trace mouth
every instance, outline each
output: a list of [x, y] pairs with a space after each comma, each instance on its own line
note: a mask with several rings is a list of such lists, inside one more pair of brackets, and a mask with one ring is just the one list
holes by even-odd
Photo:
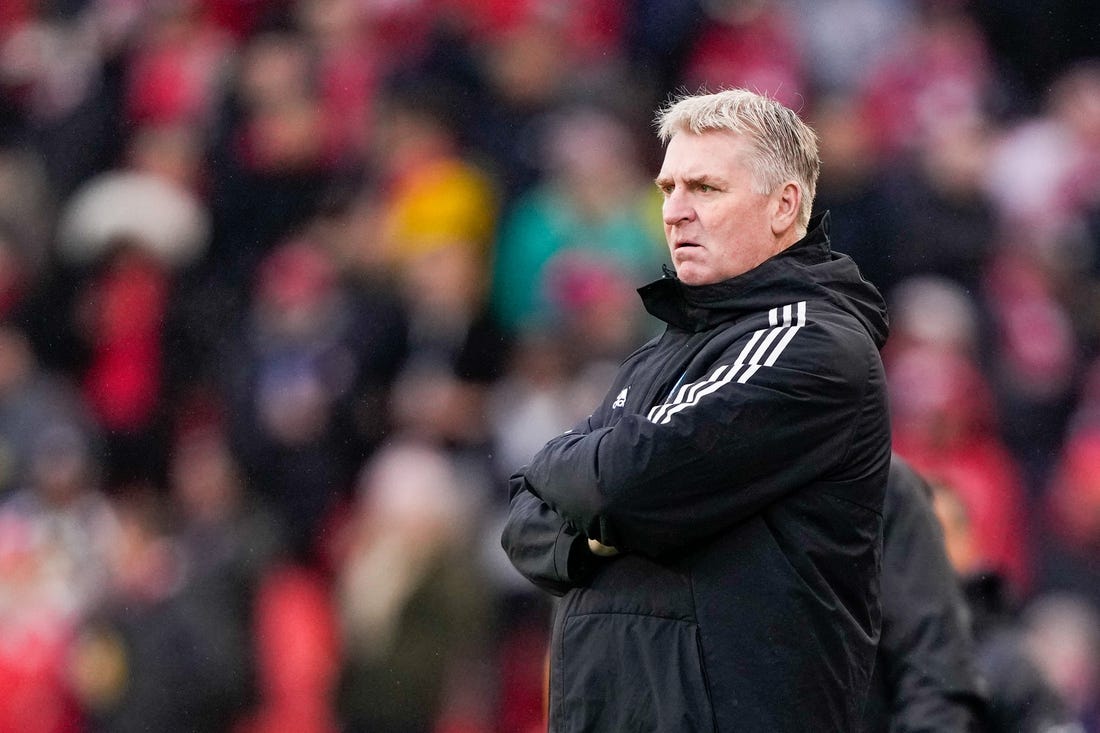
[[693, 259], [696, 255], [694, 253], [703, 249], [702, 245], [695, 242], [686, 241], [674, 243], [671, 254], [677, 262], [685, 258]]

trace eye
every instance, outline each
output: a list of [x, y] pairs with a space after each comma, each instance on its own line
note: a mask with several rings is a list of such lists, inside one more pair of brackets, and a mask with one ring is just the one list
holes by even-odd
[[711, 192], [717, 190], [713, 186], [703, 183], [704, 184], [699, 184], [698, 189], [700, 192], [705, 193]]

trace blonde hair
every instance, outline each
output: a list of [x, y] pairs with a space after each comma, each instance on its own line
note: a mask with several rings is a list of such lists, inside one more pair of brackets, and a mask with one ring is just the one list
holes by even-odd
[[728, 89], [717, 92], [683, 95], [673, 99], [658, 111], [655, 123], [659, 139], [665, 144], [678, 132], [702, 133], [707, 131], [724, 130], [739, 134], [747, 140], [752, 150], [750, 162], [758, 193], [767, 194], [788, 181], [795, 181], [803, 191], [797, 223], [803, 230], [808, 226], [820, 170], [820, 163], [816, 133], [792, 110], [769, 97], [743, 89]]

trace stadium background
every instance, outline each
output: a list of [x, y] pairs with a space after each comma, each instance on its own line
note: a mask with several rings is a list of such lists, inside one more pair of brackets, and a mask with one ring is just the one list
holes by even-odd
[[657, 328], [638, 308], [632, 289], [658, 274], [665, 254], [652, 178], [661, 156], [649, 121], [673, 90], [738, 85], [770, 93], [800, 111], [820, 132], [824, 165], [817, 208], [831, 210], [835, 248], [852, 254], [892, 304], [893, 333], [886, 354], [897, 448], [955, 501], [950, 549], [961, 573], [1003, 579], [1005, 624], [1090, 733], [1100, 730], [1100, 4], [1083, 0], [562, 0], [6, 0], [0, 8], [0, 691], [0, 731], [154, 730], [523, 732], [539, 729], [548, 602], [513, 574], [497, 545], [509, 472], [598, 401], [616, 362]]

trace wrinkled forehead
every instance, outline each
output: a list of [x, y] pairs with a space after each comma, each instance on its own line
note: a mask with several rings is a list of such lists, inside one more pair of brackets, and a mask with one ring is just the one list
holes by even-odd
[[743, 135], [726, 129], [715, 129], [698, 133], [682, 130], [674, 134], [667, 143], [659, 178], [698, 178], [708, 175], [719, 175], [725, 177], [749, 171], [752, 151], [750, 143]]

